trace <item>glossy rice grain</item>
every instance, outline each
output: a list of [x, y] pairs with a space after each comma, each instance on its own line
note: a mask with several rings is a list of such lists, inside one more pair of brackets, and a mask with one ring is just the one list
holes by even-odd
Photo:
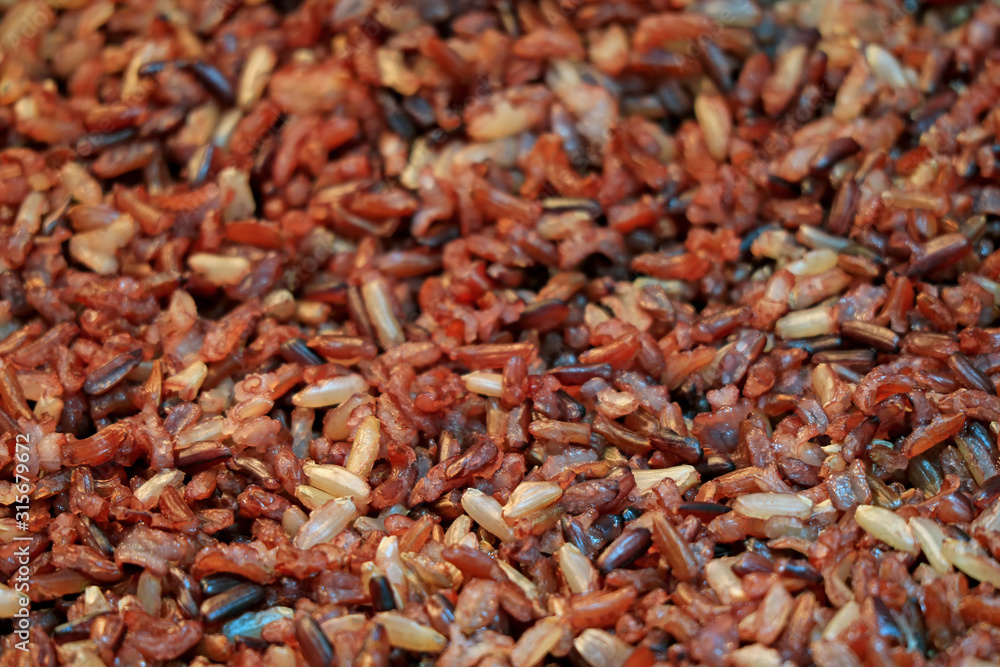
[[[764, 2], [757, 0], [471, 2], [359, 0], [152, 3], [141, 0], [11, 1], [0, 7], [0, 478], [1, 665], [431, 666], [754, 667], [890, 665], [979, 667], [1000, 655], [1000, 326], [1000, 171], [997, 3]], [[13, 631], [23, 602], [32, 612], [26, 654]]]

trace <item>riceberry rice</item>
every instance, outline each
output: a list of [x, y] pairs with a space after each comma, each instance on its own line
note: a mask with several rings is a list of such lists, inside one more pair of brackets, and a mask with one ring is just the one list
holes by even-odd
[[15, 0], [0, 8], [0, 586], [0, 665], [178, 665], [532, 667], [557, 663], [594, 666], [992, 665], [1000, 651], [1000, 327], [1000, 169], [996, 3], [761, 2], [757, 0], [397, 3], [386, 0], [198, 3]]

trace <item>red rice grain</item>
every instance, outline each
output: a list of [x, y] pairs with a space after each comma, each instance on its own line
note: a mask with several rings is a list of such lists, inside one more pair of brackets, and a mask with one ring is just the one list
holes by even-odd
[[0, 639], [0, 667], [26, 664], [527, 667], [562, 663], [595, 667], [990, 664], [1000, 652], [1000, 393], [1000, 252], [996, 35], [1000, 11], [995, 3], [789, 3], [742, 0], [445, 3], [371, 0], [261, 3], [35, 2], [6, 3], [0, 17], [0, 570], [0, 615], [11, 632], [26, 601], [31, 629]]

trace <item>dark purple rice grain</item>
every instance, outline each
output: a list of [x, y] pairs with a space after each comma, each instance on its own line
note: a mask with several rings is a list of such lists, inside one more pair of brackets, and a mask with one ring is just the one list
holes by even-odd
[[600, 571], [606, 574], [615, 569], [626, 567], [639, 557], [645, 554], [652, 543], [652, 539], [650, 531], [644, 528], [630, 528], [624, 532], [608, 546], [604, 550], [595, 562]]
[[775, 565], [775, 571], [779, 574], [808, 582], [812, 584], [823, 584], [823, 575], [819, 572], [811, 564], [806, 561], [802, 560], [778, 559]]
[[698, 51], [699, 62], [704, 72], [713, 81], [720, 91], [728, 93], [732, 90], [733, 84], [732, 68], [724, 53], [713, 40], [703, 40]]
[[651, 445], [648, 437], [632, 432], [616, 422], [608, 419], [602, 415], [597, 415], [592, 426], [594, 432], [602, 436], [612, 445], [620, 449], [628, 455], [643, 455], [650, 451]]
[[840, 137], [829, 142], [813, 160], [811, 167], [812, 173], [821, 173], [826, 172], [833, 168], [839, 162], [856, 154], [861, 150], [861, 146], [852, 137]]
[[23, 281], [19, 275], [13, 271], [5, 271], [0, 274], [0, 298], [10, 304], [10, 313], [16, 317], [24, 317], [30, 314], [33, 309], [27, 300]]
[[896, 621], [893, 614], [880, 596], [872, 596], [867, 598], [865, 608], [861, 613], [868, 613], [870, 608], [872, 614], [875, 618], [879, 634], [898, 643], [906, 643], [906, 638]]
[[867, 322], [854, 320], [841, 323], [840, 329], [843, 336], [857, 342], [882, 351], [893, 352], [898, 350], [900, 342], [900, 337], [890, 329]]
[[212, 163], [212, 158], [215, 150], [213, 144], [206, 144], [197, 150], [189, 167], [188, 182], [192, 187], [199, 187], [204, 184], [209, 175]]
[[609, 382], [612, 379], [614, 370], [611, 364], [580, 364], [561, 366], [550, 369], [546, 372], [553, 376], [564, 385], [581, 385], [595, 378], [599, 378]]
[[185, 64], [185, 68], [192, 72], [195, 76], [206, 88], [212, 95], [218, 98], [220, 102], [226, 105], [232, 105], [235, 100], [235, 95], [231, 85], [225, 76], [214, 66], [202, 60], [197, 60]]
[[360, 330], [360, 333], [365, 337], [371, 339], [375, 338], [372, 326], [362, 300], [360, 290], [354, 285], [346, 287], [346, 303], [351, 319]]
[[250, 583], [242, 583], [206, 599], [201, 603], [200, 614], [207, 623], [215, 623], [238, 615], [262, 602], [266, 596], [266, 592], [263, 587]]
[[774, 564], [772, 560], [757, 553], [748, 551], [740, 555], [732, 567], [734, 573], [741, 577], [754, 572], [759, 573], [768, 573], [774, 571]]
[[733, 471], [737, 468], [733, 462], [723, 455], [716, 453], [707, 455], [704, 461], [695, 465], [695, 469], [703, 479], [713, 479]]
[[197, 404], [181, 402], [175, 405], [168, 413], [163, 422], [164, 428], [174, 437], [189, 426], [195, 423], [202, 414], [201, 408]]
[[168, 61], [155, 61], [146, 63], [140, 66], [138, 70], [138, 75], [141, 77], [151, 77], [161, 73], [172, 64]]
[[876, 361], [877, 354], [875, 350], [867, 349], [860, 349], [856, 350], [827, 350], [816, 353], [812, 357], [812, 362], [817, 364], [824, 363], [830, 364], [859, 365], [869, 366]]
[[838, 348], [842, 345], [842, 340], [840, 336], [832, 335], [828, 336], [821, 336], [813, 338], [803, 339], [796, 339], [785, 341], [785, 344], [789, 347], [804, 349], [811, 354], [815, 354], [821, 352]]
[[201, 596], [201, 591], [197, 584], [189, 575], [179, 568], [173, 566], [168, 573], [168, 578], [171, 588], [175, 595], [180, 609], [190, 618], [198, 618], [200, 612]]
[[835, 236], [844, 236], [851, 226], [858, 204], [860, 194], [858, 185], [853, 179], [847, 178], [841, 184], [834, 198], [826, 225], [826, 231]]
[[969, 422], [961, 432], [955, 435], [954, 441], [966, 464], [975, 479], [985, 485], [987, 479], [994, 477], [1000, 472], [1000, 462], [998, 462], [997, 449], [994, 439], [986, 428], [977, 422]]
[[91, 628], [97, 618], [111, 613], [107, 611], [98, 611], [86, 615], [74, 620], [58, 625], [52, 629], [52, 637], [61, 641], [76, 641], [89, 638], [91, 633]]
[[602, 206], [598, 202], [591, 199], [566, 197], [551, 197], [541, 200], [540, 204], [546, 211], [561, 212], [579, 210], [586, 212], [596, 218], [603, 214]]
[[866, 478], [875, 500], [875, 504], [881, 507], [892, 510], [896, 510], [902, 505], [902, 501], [898, 493], [894, 491], [879, 478], [869, 473]]
[[76, 152], [83, 154], [97, 154], [126, 142], [136, 137], [138, 133], [136, 128], [123, 128], [112, 132], [88, 134], [76, 143]]
[[706, 522], [717, 516], [730, 512], [732, 508], [723, 504], [711, 502], [683, 502], [678, 505], [678, 513], [688, 515], [693, 515]]
[[569, 308], [563, 301], [554, 299], [536, 301], [526, 307], [518, 320], [518, 326], [523, 330], [535, 330], [541, 333], [556, 328], [563, 323], [570, 313]]
[[981, 371], [969, 357], [960, 351], [956, 351], [949, 355], [947, 362], [948, 366], [955, 374], [961, 384], [969, 389], [981, 391], [991, 394], [996, 394], [996, 388], [986, 375]]
[[580, 402], [572, 398], [571, 394], [561, 389], [556, 392], [555, 397], [559, 407], [559, 420], [571, 422], [578, 422], [585, 416], [586, 410]]
[[[391, 95], [386, 92], [382, 92], [377, 95], [377, 99], [390, 129], [401, 137], [407, 141], [412, 141], [416, 134], [416, 129], [412, 121], [403, 111], [400, 105]], [[418, 97], [414, 99], [423, 99]]]
[[389, 611], [394, 610], [396, 606], [392, 590], [386, 577], [382, 575], [374, 575], [369, 580], [369, 591], [372, 602], [373, 609], [377, 612]]
[[103, 395], [118, 383], [142, 361], [143, 353], [141, 349], [136, 349], [118, 355], [91, 373], [84, 384], [83, 389], [88, 395]]
[[328, 667], [333, 664], [336, 655], [333, 647], [315, 620], [311, 615], [300, 612], [295, 621], [295, 635], [307, 664], [311, 667]]
[[986, 480], [971, 498], [972, 501], [977, 508], [985, 509], [991, 506], [1000, 499], [1000, 473]]
[[587, 531], [596, 551], [601, 549], [621, 535], [623, 528], [623, 520], [620, 516], [612, 514], [605, 514], [597, 519], [590, 527]]
[[181, 469], [190, 469], [209, 466], [232, 457], [232, 450], [221, 442], [208, 441], [194, 444], [175, 452], [175, 465]]
[[242, 578], [227, 574], [213, 574], [202, 578], [199, 582], [203, 595], [208, 596], [214, 596], [227, 591], [245, 582]]
[[290, 363], [298, 363], [304, 366], [316, 366], [324, 364], [324, 360], [307, 346], [305, 341], [300, 338], [293, 338], [281, 344], [280, 351], [283, 358]]
[[946, 267], [956, 262], [966, 255], [971, 250], [972, 245], [968, 237], [960, 233], [951, 233], [936, 237], [917, 249], [911, 259], [908, 275], [913, 276], [919, 276]]
[[583, 554], [591, 559], [598, 552], [586, 530], [582, 526], [578, 517], [568, 516], [561, 520], [561, 525], [564, 539], [575, 546]]
[[435, 593], [429, 597], [426, 604], [427, 610], [432, 626], [440, 632], [448, 632], [455, 621], [454, 612], [454, 608], [450, 600], [440, 593]]
[[768, 190], [771, 195], [777, 198], [784, 199], [791, 199], [796, 198], [801, 195], [801, 190], [799, 185], [774, 174], [768, 174]]
[[703, 455], [703, 450], [700, 442], [696, 438], [681, 436], [668, 428], [659, 428], [648, 434], [648, 439], [653, 448], [664, 453], [678, 457], [681, 461], [691, 464], [699, 462]]
[[114, 548], [104, 531], [92, 520], [88, 516], [82, 515], [78, 519], [85, 529], [84, 534], [80, 536], [84, 543], [100, 552], [107, 558], [113, 558], [114, 554]]

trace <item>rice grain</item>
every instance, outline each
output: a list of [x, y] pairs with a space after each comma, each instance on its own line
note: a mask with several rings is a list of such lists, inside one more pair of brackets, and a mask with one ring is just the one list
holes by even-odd
[[920, 547], [905, 520], [890, 510], [872, 505], [863, 505], [858, 507], [855, 513], [855, 519], [862, 528], [876, 538], [896, 549], [917, 555], [920, 551]]
[[496, 499], [483, 493], [477, 489], [469, 488], [463, 494], [461, 500], [462, 507], [475, 522], [504, 542], [514, 540], [514, 533], [504, 520], [502, 514], [502, 507]]

